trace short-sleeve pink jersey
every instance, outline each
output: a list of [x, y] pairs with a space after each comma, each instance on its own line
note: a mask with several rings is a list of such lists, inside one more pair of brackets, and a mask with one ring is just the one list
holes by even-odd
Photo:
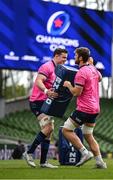
[[100, 76], [101, 76], [99, 71], [92, 65], [85, 65], [80, 68], [75, 77], [74, 83], [76, 84], [74, 85], [82, 86], [83, 88], [83, 90], [81, 95], [77, 97], [77, 110], [91, 114], [95, 114], [100, 112], [99, 97], [99, 84]]
[[[45, 80], [44, 84], [47, 89], [50, 89], [51, 88], [56, 77], [55, 72], [55, 65], [54, 61], [50, 61], [46, 63], [41, 66], [38, 71], [38, 74], [42, 74], [47, 77], [46, 82]], [[36, 84], [36, 80], [35, 79], [35, 83], [34, 83], [30, 97], [30, 100], [31, 102], [36, 101], [44, 101], [47, 97], [47, 96], [43, 91], [38, 88]]]

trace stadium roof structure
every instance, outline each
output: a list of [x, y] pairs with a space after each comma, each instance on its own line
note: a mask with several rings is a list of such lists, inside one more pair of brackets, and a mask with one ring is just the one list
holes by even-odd
[[111, 0], [44, 0], [42, 1], [54, 2], [64, 4], [68, 4], [77, 6], [89, 8], [93, 9], [102, 10], [109, 11], [113, 11], [113, 1]]

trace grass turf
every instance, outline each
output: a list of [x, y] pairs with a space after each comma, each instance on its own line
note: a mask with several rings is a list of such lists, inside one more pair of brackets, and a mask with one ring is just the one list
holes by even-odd
[[[105, 179], [113, 179], [113, 160], [107, 159], [109, 160], [104, 160], [107, 162], [108, 168], [109, 169], [95, 169], [93, 168], [95, 163], [94, 160], [92, 160], [88, 162], [84, 165], [78, 168], [74, 166], [59, 166], [59, 168], [58, 169], [54, 169], [40, 168], [38, 165], [38, 161], [36, 161], [37, 167], [38, 168], [32, 168], [28, 166], [24, 160], [0, 160], [0, 179], [22, 179], [20, 180], [27, 179], [46, 179], [44, 180], [51, 179], [94, 179]], [[51, 163], [58, 165], [58, 161], [54, 160], [50, 160]]]

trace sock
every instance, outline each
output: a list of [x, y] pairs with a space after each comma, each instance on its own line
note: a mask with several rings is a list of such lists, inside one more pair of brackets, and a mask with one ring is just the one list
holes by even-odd
[[47, 159], [47, 155], [50, 143], [50, 140], [45, 139], [41, 144], [41, 155], [40, 164], [44, 164], [45, 163]]
[[35, 150], [38, 145], [42, 142], [43, 142], [46, 137], [47, 136], [40, 131], [37, 135], [30, 147], [27, 152], [29, 154], [30, 153], [34, 153]]
[[80, 151], [82, 155], [84, 155], [88, 153], [88, 151], [84, 146], [80, 149], [78, 150]]
[[101, 154], [97, 156], [95, 156], [96, 163], [97, 162], [101, 162], [99, 161], [103, 162], [103, 160]]

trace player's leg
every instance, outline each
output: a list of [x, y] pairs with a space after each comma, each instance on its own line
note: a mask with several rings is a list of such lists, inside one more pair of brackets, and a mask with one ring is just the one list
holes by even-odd
[[52, 127], [51, 117], [48, 116], [44, 114], [40, 114], [37, 118], [39, 122], [41, 129], [41, 130], [36, 136], [28, 151], [28, 153], [33, 153], [38, 145], [42, 143], [47, 137], [49, 137], [53, 130]]
[[37, 146], [43, 142], [42, 151], [44, 153], [41, 153], [41, 161], [44, 161], [42, 162], [46, 161], [46, 158], [49, 147], [50, 141], [49, 139], [45, 139], [49, 137], [52, 131], [52, 124], [49, 116], [43, 114], [42, 116], [41, 114], [41, 118], [40, 120], [40, 115], [38, 116], [38, 120], [40, 123], [41, 130], [36, 136], [34, 139], [34, 140], [28, 149], [27, 152], [26, 151], [23, 155], [26, 160], [28, 164], [29, 165], [33, 167], [35, 167], [36, 166], [34, 162], [33, 161], [32, 155], [37, 147]]
[[58, 166], [53, 165], [49, 163], [48, 163], [47, 159], [47, 155], [49, 148], [50, 143], [50, 139], [45, 139], [41, 144], [41, 154], [40, 163], [40, 167], [45, 168], [58, 168]]
[[42, 127], [42, 131], [45, 135], [46, 134], [49, 132], [48, 136], [47, 136], [41, 144], [41, 152], [40, 165], [41, 167], [54, 168], [58, 168], [58, 166], [55, 166], [47, 162], [47, 154], [49, 149], [50, 141], [52, 133], [52, 132], [54, 129], [54, 121], [52, 117], [49, 117], [50, 119], [48, 123], [49, 123], [48, 126], [46, 126], [44, 127], [42, 122], [42, 125], [40, 123], [40, 127], [41, 125]]
[[[36, 136], [34, 140], [28, 150], [28, 151], [23, 154], [23, 155], [27, 162], [30, 166], [34, 167], [36, 166], [34, 162], [33, 161], [32, 154], [33, 154], [35, 150], [38, 145], [45, 141], [45, 143], [43, 144], [44, 154], [44, 159], [46, 155], [45, 155], [48, 151], [49, 146], [50, 142], [50, 140], [48, 138], [52, 132], [53, 130], [53, 120], [48, 116], [44, 114], [40, 114], [40, 109], [42, 105], [42, 101], [41, 103], [39, 102], [32, 102], [34, 103], [30, 103], [30, 106], [32, 111], [37, 117], [38, 123], [40, 124], [41, 130]], [[44, 144], [45, 144], [46, 148], [44, 148]], [[43, 152], [42, 155], [40, 156], [43, 156]], [[49, 140], [46, 140], [47, 139]]]
[[99, 145], [93, 135], [93, 129], [95, 125], [96, 124], [92, 124], [86, 123], [87, 124], [83, 125], [83, 133], [86, 140], [90, 147], [90, 148], [94, 155], [96, 162], [96, 167], [99, 168], [103, 168], [103, 169], [107, 168], [107, 166], [105, 162], [103, 161], [100, 151]]
[[41, 157], [40, 161], [41, 167], [45, 167], [56, 168], [52, 166], [54, 165], [51, 165], [45, 161], [47, 161], [47, 155], [50, 143], [50, 134], [52, 133], [53, 129], [53, 120], [49, 116], [42, 114], [44, 115], [40, 114], [42, 115], [38, 117], [39, 125], [40, 123], [41, 130], [36, 136], [34, 140], [29, 148], [27, 152], [24, 153], [24, 157], [29, 165], [33, 167], [35, 167], [36, 166], [33, 161], [32, 155], [39, 144], [41, 144]]
[[73, 119], [69, 118], [68, 119], [64, 124], [62, 131], [63, 131], [63, 134], [68, 140], [69, 141], [73, 144], [74, 147], [78, 149], [81, 153], [82, 157], [81, 155], [81, 159], [79, 163], [78, 162], [76, 166], [79, 166], [83, 164], [93, 157], [93, 154], [87, 150], [77, 135], [75, 134], [74, 129], [80, 125], [74, 121], [72, 120], [75, 119], [75, 117], [73, 117]]

